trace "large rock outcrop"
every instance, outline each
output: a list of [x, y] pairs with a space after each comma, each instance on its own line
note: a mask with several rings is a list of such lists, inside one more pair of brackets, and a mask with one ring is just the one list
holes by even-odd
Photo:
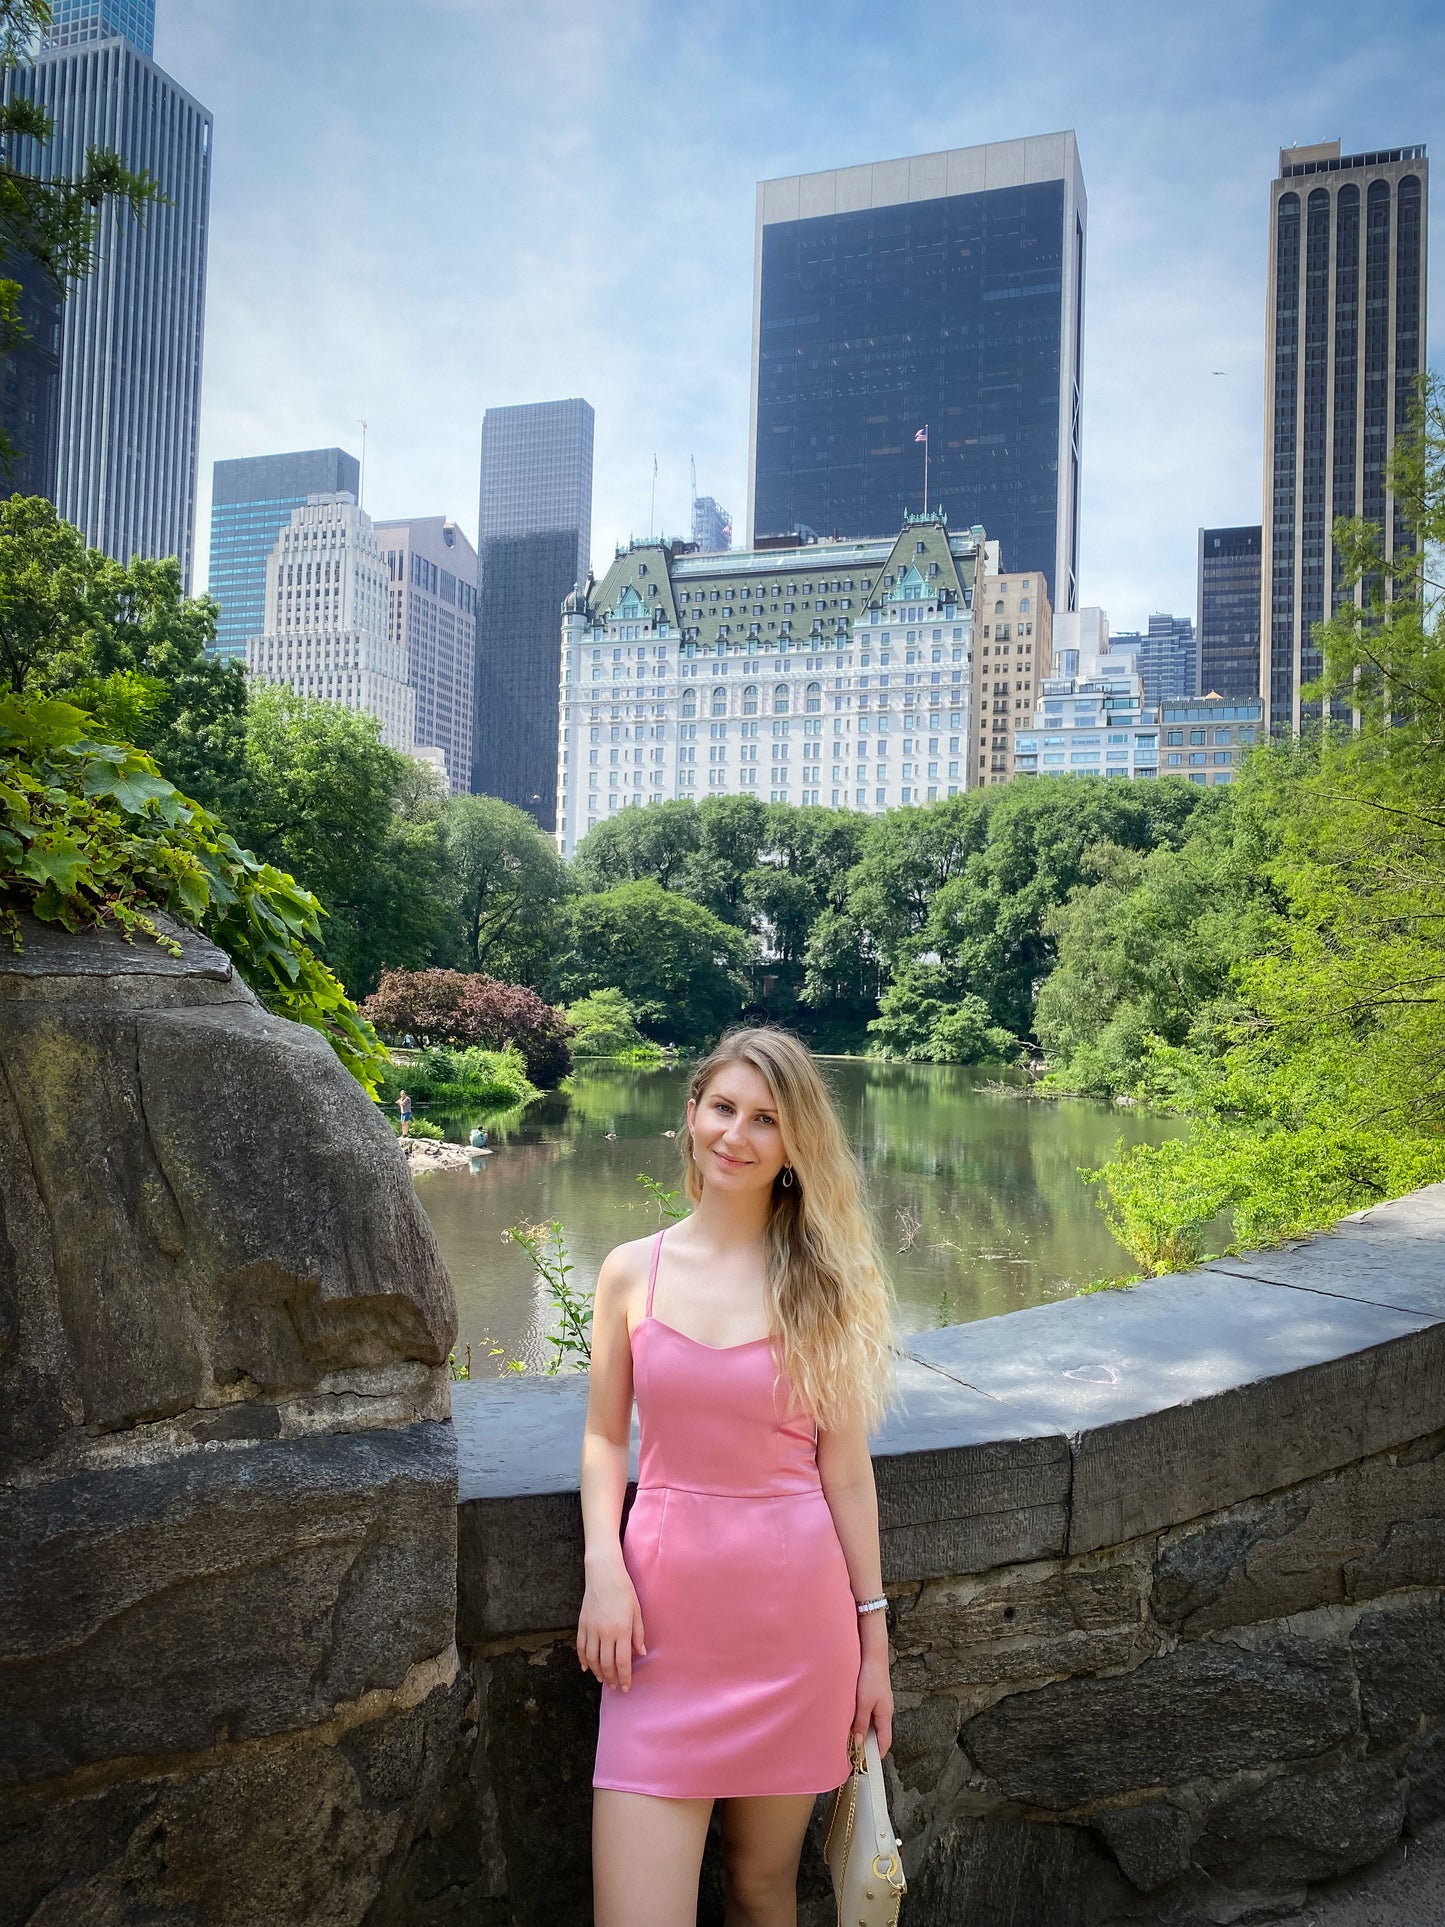
[[214, 947], [179, 930], [180, 957], [106, 933], [77, 936], [26, 921], [20, 953], [0, 955], [0, 1921], [7, 1923], [354, 1923], [385, 1907], [392, 1876], [422, 1825], [466, 1707], [455, 1647], [456, 1478], [446, 1363], [455, 1328], [451, 1288], [391, 1132], [318, 1035], [265, 1013]]

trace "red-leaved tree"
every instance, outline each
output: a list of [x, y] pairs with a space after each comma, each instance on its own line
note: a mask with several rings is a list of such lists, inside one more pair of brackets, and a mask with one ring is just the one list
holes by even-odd
[[571, 1069], [570, 1026], [561, 1013], [528, 988], [479, 975], [435, 968], [415, 971], [383, 971], [377, 990], [362, 1004], [362, 1012], [379, 1031], [394, 1036], [410, 1035], [421, 1043], [500, 1050], [512, 1044], [522, 1053], [531, 1080], [544, 1087], [553, 1085]]

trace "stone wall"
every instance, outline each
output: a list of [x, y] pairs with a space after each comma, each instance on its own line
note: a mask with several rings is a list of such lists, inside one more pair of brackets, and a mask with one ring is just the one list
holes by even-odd
[[[1195, 1924], [1286, 1917], [1318, 1883], [1367, 1864], [1445, 1811], [1445, 1185], [1361, 1215], [1309, 1245], [913, 1338], [902, 1363], [903, 1408], [875, 1445], [898, 1717], [889, 1777], [911, 1885], [908, 1927], [1105, 1927], [1124, 1922]], [[463, 1807], [475, 1832], [478, 1919], [535, 1927], [587, 1922], [589, 1785], [598, 1688], [579, 1674], [572, 1644], [580, 1595], [580, 1518], [575, 1479], [586, 1386], [561, 1379], [458, 1386], [454, 1410], [460, 1446], [460, 1636], [475, 1686], [477, 1726]], [[803, 1869], [803, 1927], [834, 1919], [815, 1839]], [[717, 1866], [708, 1862], [701, 1920], [721, 1921]]]
[[42, 1927], [164, 1921], [177, 1927], [326, 1927], [403, 1918], [427, 1878], [427, 1842], [467, 1717], [469, 1685], [454, 1648], [456, 1474], [445, 1361], [455, 1328], [450, 1286], [391, 1133], [319, 1036], [265, 1014], [216, 949], [186, 934], [177, 960], [150, 944], [26, 925], [21, 953], [0, 955], [0, 1921]]

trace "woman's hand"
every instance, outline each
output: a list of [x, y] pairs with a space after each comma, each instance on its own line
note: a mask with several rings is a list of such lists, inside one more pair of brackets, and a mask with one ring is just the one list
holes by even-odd
[[619, 1552], [614, 1559], [594, 1570], [590, 1563], [586, 1570], [586, 1585], [576, 1642], [580, 1665], [606, 1685], [626, 1691], [630, 1689], [633, 1653], [644, 1657], [646, 1652], [640, 1604]]
[[[879, 1627], [883, 1637], [865, 1634], [852, 1727], [853, 1737], [861, 1743], [871, 1724], [875, 1729], [880, 1755], [886, 1755], [891, 1747], [894, 1702], [890, 1680], [886, 1627]], [[882, 1613], [868, 1617], [882, 1620]]]

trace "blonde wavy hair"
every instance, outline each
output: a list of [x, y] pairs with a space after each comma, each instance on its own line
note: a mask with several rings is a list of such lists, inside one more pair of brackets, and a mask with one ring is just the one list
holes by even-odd
[[[693, 1072], [687, 1095], [699, 1102], [712, 1079], [726, 1064], [747, 1063], [762, 1076], [770, 1088], [794, 1177], [789, 1186], [775, 1179], [766, 1236], [772, 1328], [779, 1342], [782, 1369], [821, 1430], [858, 1416], [874, 1431], [894, 1398], [892, 1293], [863, 1200], [861, 1175], [814, 1057], [794, 1035], [777, 1028], [757, 1026], [731, 1029]], [[702, 1199], [702, 1183], [688, 1131], [679, 1132], [685, 1195], [694, 1206]]]

